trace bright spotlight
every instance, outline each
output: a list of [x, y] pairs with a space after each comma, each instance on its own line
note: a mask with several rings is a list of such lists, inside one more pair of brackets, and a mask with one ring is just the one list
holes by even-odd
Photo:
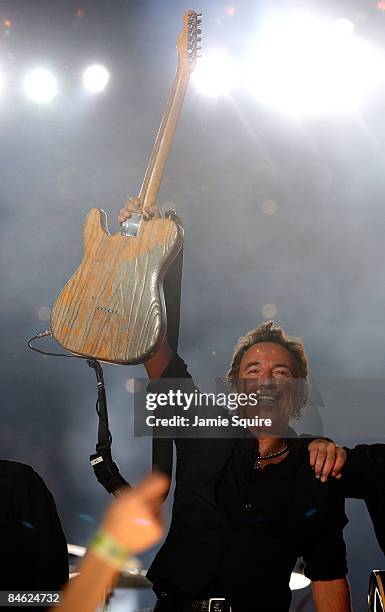
[[51, 102], [58, 92], [56, 79], [52, 73], [45, 69], [35, 69], [26, 76], [23, 83], [24, 92], [28, 98], [40, 104], [43, 104]]
[[354, 32], [355, 28], [354, 24], [351, 20], [344, 18], [338, 18], [334, 23], [334, 28], [338, 30], [342, 35], [348, 35]]
[[107, 85], [110, 78], [109, 73], [106, 68], [100, 65], [92, 65], [86, 69], [83, 75], [83, 84], [86, 90], [92, 93], [96, 93], [100, 92], [105, 89]]
[[192, 75], [192, 80], [197, 89], [202, 93], [212, 97], [216, 97], [229, 94], [236, 82], [236, 73], [235, 66], [233, 62], [226, 53], [220, 50], [212, 50], [205, 54], [202, 58], [198, 59], [196, 69]]
[[248, 80], [259, 101], [296, 115], [314, 113], [337, 112], [351, 111], [356, 109], [370, 90], [385, 77], [385, 57], [354, 34], [354, 24], [348, 20], [342, 19], [330, 23], [308, 16], [300, 15], [284, 21], [272, 23], [262, 34], [253, 61], [248, 68]]

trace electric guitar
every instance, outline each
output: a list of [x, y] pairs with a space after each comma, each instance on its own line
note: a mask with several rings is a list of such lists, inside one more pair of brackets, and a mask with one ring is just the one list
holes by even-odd
[[178, 217], [172, 212], [166, 214], [164, 218], [147, 219], [145, 211], [155, 205], [165, 166], [191, 72], [195, 67], [200, 33], [201, 15], [189, 10], [183, 17], [183, 28], [177, 39], [178, 64], [173, 86], [146, 171], [139, 195], [140, 210], [122, 224], [120, 233], [110, 235], [107, 224], [107, 215], [103, 210], [94, 208], [89, 211], [84, 225], [84, 257], [79, 267], [60, 293], [52, 309], [50, 326], [52, 335], [63, 347], [74, 353], [103, 361], [121, 364], [133, 364], [141, 362], [156, 352], [162, 342], [166, 332], [166, 312], [163, 287], [163, 281], [170, 266], [177, 255], [183, 243], [183, 227]]

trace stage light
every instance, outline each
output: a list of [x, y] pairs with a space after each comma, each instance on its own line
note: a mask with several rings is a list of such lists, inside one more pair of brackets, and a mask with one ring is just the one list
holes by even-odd
[[262, 308], [261, 310], [262, 314], [265, 319], [274, 319], [277, 315], [278, 310], [276, 305], [274, 304], [265, 304]]
[[206, 53], [203, 57], [198, 59], [196, 69], [192, 75], [192, 80], [194, 84], [200, 92], [211, 97], [216, 97], [229, 94], [236, 82], [236, 71], [235, 66], [232, 60], [224, 51], [218, 50], [213, 50]]
[[354, 24], [348, 19], [339, 19], [333, 22], [327, 22], [305, 15], [300, 15], [270, 24], [260, 35], [258, 45], [254, 52], [254, 56], [247, 69], [249, 84], [257, 98], [261, 102], [296, 115], [315, 113], [355, 111], [369, 92], [385, 77], [385, 62], [384, 55], [354, 34]]
[[52, 73], [46, 69], [40, 68], [28, 73], [23, 82], [23, 88], [26, 95], [29, 99], [41, 104], [43, 104], [51, 102], [58, 92], [56, 79]]
[[348, 35], [354, 32], [355, 28], [354, 24], [351, 20], [344, 18], [338, 18], [334, 23], [334, 27], [340, 34], [344, 35], [344, 34]]
[[261, 208], [263, 213], [270, 216], [274, 215], [277, 211], [278, 207], [276, 202], [274, 200], [268, 199], [270, 200], [265, 200], [262, 204]]
[[103, 91], [106, 87], [110, 78], [109, 73], [106, 68], [100, 65], [95, 65], [90, 66], [86, 69], [83, 75], [83, 84], [86, 90], [92, 93], [97, 93]]

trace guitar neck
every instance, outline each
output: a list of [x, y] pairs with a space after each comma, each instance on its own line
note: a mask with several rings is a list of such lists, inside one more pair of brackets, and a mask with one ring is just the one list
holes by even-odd
[[141, 205], [143, 211], [155, 205], [162, 178], [173, 138], [187, 88], [190, 74], [189, 71], [182, 69], [178, 66], [173, 85], [162, 120], [147, 167], [144, 179], [141, 188], [139, 196]]

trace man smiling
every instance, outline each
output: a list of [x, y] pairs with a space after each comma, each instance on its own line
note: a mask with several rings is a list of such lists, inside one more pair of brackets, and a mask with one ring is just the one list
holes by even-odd
[[[346, 578], [346, 552], [342, 532], [347, 521], [344, 511], [344, 500], [336, 480], [326, 478], [331, 474], [338, 477], [345, 458], [345, 452], [329, 441], [313, 441], [309, 446], [288, 428], [289, 419], [300, 414], [306, 403], [308, 391], [307, 360], [302, 341], [288, 336], [271, 322], [263, 324], [240, 339], [235, 349], [227, 380], [231, 392], [259, 393], [258, 416], [274, 421], [273, 430], [264, 426], [246, 429], [242, 437], [194, 438], [175, 437], [177, 456], [176, 485], [171, 526], [168, 535], [147, 574], [158, 598], [155, 608], [157, 612], [223, 611], [242, 612], [287, 612], [291, 599], [289, 580], [298, 556], [304, 556], [305, 574], [312, 580], [313, 596], [317, 612], [347, 612], [351, 610], [349, 589]], [[144, 363], [151, 382], [149, 392], [165, 393], [176, 386], [175, 379], [179, 379], [183, 392], [196, 393], [196, 388], [185, 364], [179, 356], [173, 353], [165, 340], [158, 353]], [[133, 200], [121, 212], [119, 220], [124, 221], [138, 206], [138, 201]], [[249, 404], [243, 409], [243, 417], [255, 417], [256, 407]]]
[[[176, 487], [171, 527], [167, 539], [157, 555], [148, 573], [158, 597], [155, 611], [209, 610], [230, 610], [237, 612], [253, 610], [281, 612], [289, 609], [291, 597], [289, 579], [298, 556], [304, 556], [305, 574], [312, 580], [313, 598], [318, 612], [345, 612], [351, 609], [347, 579], [346, 554], [342, 531], [346, 521], [343, 497], [335, 480], [326, 481], [327, 474], [322, 471], [319, 480], [315, 478], [309, 462], [306, 444], [297, 438], [288, 425], [289, 418], [300, 414], [307, 399], [307, 362], [302, 343], [269, 322], [261, 325], [238, 341], [228, 376], [229, 389], [245, 392], [259, 392], [258, 415], [265, 417], [270, 416], [274, 424], [273, 432], [264, 426], [248, 429], [242, 438], [176, 438], [177, 458]], [[164, 390], [171, 384], [169, 379], [180, 379], [184, 390], [194, 391], [195, 387], [183, 361], [171, 352], [166, 341], [159, 352], [145, 363], [149, 377], [161, 379], [151, 384], [151, 389]], [[338, 448], [329, 469], [337, 470], [341, 460]], [[247, 417], [255, 413], [255, 407], [246, 406]]]

